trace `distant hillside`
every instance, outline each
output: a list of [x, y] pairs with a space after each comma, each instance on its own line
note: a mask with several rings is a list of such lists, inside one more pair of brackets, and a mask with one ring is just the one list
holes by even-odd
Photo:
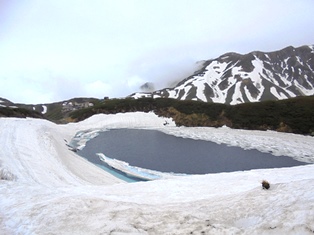
[[173, 118], [177, 126], [199, 126], [220, 127], [224, 125], [233, 128], [255, 130], [272, 130], [310, 135], [314, 135], [314, 96], [308, 96], [306, 97], [299, 97], [278, 101], [266, 101], [254, 103], [247, 103], [236, 105], [230, 105], [215, 103], [209, 103], [198, 101], [184, 100], [184, 101], [166, 98], [145, 98], [135, 99], [131, 98], [121, 99], [109, 99], [77, 98], [65, 101], [49, 104], [31, 105], [19, 104], [15, 104], [7, 100], [0, 98], [0, 117], [24, 117], [45, 118], [56, 123], [64, 123], [81, 121], [95, 114], [101, 113], [110, 114], [141, 111], [146, 112], [154, 112], [160, 116]]
[[36, 111], [31, 110], [23, 108], [16, 108], [4, 107], [0, 107], [0, 117], [13, 117], [24, 118], [28, 117], [35, 118], [44, 118], [44, 116], [40, 113]]
[[198, 101], [231, 104], [236, 104], [269, 100], [279, 100], [301, 96], [307, 96], [314, 95], [314, 45], [298, 47], [288, 47], [281, 50], [267, 53], [256, 51], [243, 55], [236, 53], [227, 53], [215, 59], [205, 61], [202, 69], [178, 83], [175, 87], [159, 90], [152, 92], [141, 92], [130, 95], [130, 97], [137, 98], [143, 97], [162, 98], [172, 98], [180, 100], [194, 100]]
[[220, 127], [224, 125], [233, 128], [255, 130], [272, 130], [302, 134], [307, 134], [314, 135], [314, 96], [307, 97], [300, 97], [279, 101], [267, 101], [256, 103], [249, 103], [237, 105], [230, 105], [200, 102], [198, 101], [182, 101], [173, 99], [161, 98], [119, 99], [105, 100], [92, 107], [74, 111], [68, 115], [74, 121], [81, 121], [95, 114], [101, 113], [110, 114], [114, 113], [142, 111], [147, 112], [152, 111], [161, 116], [173, 118], [177, 126], [201, 126]]
[[13, 109], [20, 108], [28, 110], [33, 111], [40, 114], [42, 118], [45, 118], [56, 123], [65, 123], [69, 122], [69, 114], [74, 111], [84, 108], [91, 107], [101, 101], [95, 98], [74, 98], [69, 100], [52, 103], [44, 104], [24, 104], [14, 103], [4, 98], [0, 98], [0, 108], [11, 108]]

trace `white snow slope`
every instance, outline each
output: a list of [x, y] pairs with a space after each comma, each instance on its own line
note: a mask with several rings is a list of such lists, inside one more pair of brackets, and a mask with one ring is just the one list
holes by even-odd
[[[288, 168], [255, 170], [238, 172], [174, 177], [170, 179], [135, 183], [124, 183], [83, 159], [67, 149], [64, 139], [70, 140], [78, 130], [129, 127], [127, 128], [150, 128], [181, 136], [222, 142], [247, 148], [257, 148], [284, 154], [308, 162], [314, 162], [314, 137], [271, 132], [233, 130], [228, 128], [177, 128], [169, 119], [170, 126], [162, 126], [165, 120], [151, 113], [137, 113], [109, 115], [96, 115], [78, 124], [57, 125], [44, 120], [30, 119], [0, 118], [0, 234], [181, 234], [314, 234], [314, 165], [310, 165]], [[260, 183], [264, 179], [269, 181], [271, 185], [270, 190], [263, 190]]]

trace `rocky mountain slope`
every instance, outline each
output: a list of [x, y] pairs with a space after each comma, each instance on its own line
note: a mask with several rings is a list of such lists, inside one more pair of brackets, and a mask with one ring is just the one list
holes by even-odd
[[215, 59], [211, 60], [205, 61], [202, 69], [180, 82], [173, 88], [167, 88], [151, 92], [135, 93], [130, 96], [134, 98], [144, 97], [163, 98], [173, 98], [181, 100], [196, 100], [200, 101], [230, 104], [235, 104], [268, 100], [279, 100], [299, 96], [306, 96], [314, 94], [314, 46], [290, 47], [277, 51], [268, 53], [256, 51], [243, 55], [235, 53], [227, 53]]
[[68, 115], [73, 111], [85, 108], [91, 107], [98, 103], [101, 100], [94, 98], [75, 98], [68, 100], [57, 102], [45, 104], [26, 104], [14, 103], [6, 99], [0, 97], [0, 116], [21, 117], [37, 117], [44, 118], [48, 119], [57, 123], [65, 123], [69, 122]]

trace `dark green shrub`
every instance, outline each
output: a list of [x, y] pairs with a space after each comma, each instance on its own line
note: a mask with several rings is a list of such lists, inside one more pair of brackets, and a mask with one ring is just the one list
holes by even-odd
[[267, 191], [270, 187], [270, 185], [268, 181], [264, 180], [262, 182], [262, 187], [263, 189], [267, 189]]

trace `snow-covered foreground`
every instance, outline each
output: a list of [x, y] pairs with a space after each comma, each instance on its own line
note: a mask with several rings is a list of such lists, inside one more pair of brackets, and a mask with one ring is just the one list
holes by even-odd
[[[314, 137], [272, 132], [233, 130], [226, 128], [178, 128], [169, 120], [170, 126], [163, 126], [165, 119], [159, 118], [151, 113], [130, 113], [113, 115], [96, 115], [80, 123], [64, 125], [57, 125], [44, 120], [30, 119], [0, 118], [0, 234], [314, 234], [314, 165], [309, 165], [289, 168], [256, 170], [240, 172], [174, 177], [170, 179], [135, 183], [125, 183], [109, 174], [68, 150], [65, 140], [69, 141], [78, 131], [97, 132], [97, 129], [112, 128], [149, 128], [180, 136], [209, 140], [241, 146], [245, 148], [254, 148], [279, 154], [287, 155], [308, 162], [314, 162]], [[263, 190], [260, 183], [265, 179], [271, 183], [271, 190]]]

